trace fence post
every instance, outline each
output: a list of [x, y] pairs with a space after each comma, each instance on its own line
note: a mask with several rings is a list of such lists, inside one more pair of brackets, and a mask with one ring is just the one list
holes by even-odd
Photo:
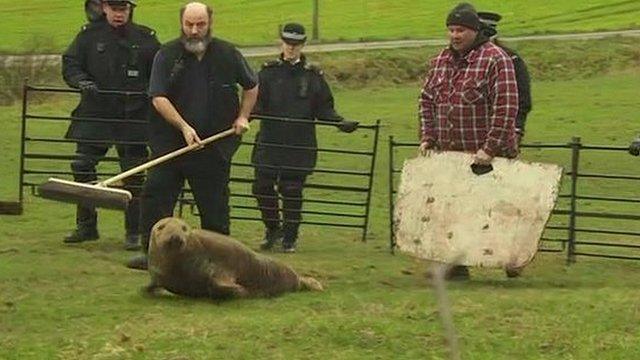
[[313, 2], [313, 16], [312, 23], [313, 21], [312, 30], [312, 40], [316, 41], [319, 40], [319, 0], [312, 0]]
[[577, 203], [576, 199], [577, 191], [577, 185], [579, 174], [579, 160], [581, 145], [581, 137], [573, 137], [570, 144], [572, 152], [571, 165], [571, 190], [570, 201], [569, 234], [567, 252], [567, 264], [571, 264], [576, 262], [575, 256], [576, 226], [576, 219]]
[[25, 164], [26, 136], [27, 107], [28, 103], [27, 101], [28, 91], [28, 79], [25, 79], [23, 83], [22, 100], [22, 105], [21, 118], [22, 122], [21, 127], [21, 143], [19, 179], [18, 190], [19, 190], [18, 197], [19, 205], [21, 209], [23, 205], [23, 198], [24, 170]]
[[365, 220], [362, 237], [361, 241], [365, 242], [366, 240], [369, 221], [370, 214], [371, 200], [373, 182], [375, 171], [375, 166], [377, 154], [377, 150], [379, 138], [380, 122], [379, 118], [376, 122], [376, 126], [374, 135], [373, 152], [370, 168], [370, 174], [368, 184], [368, 190], [367, 194], [365, 216]]
[[393, 135], [389, 136], [389, 163], [388, 167], [389, 179], [389, 187], [388, 191], [389, 197], [389, 205], [388, 203], [389, 211], [389, 221], [390, 229], [389, 227], [390, 235], [389, 242], [391, 255], [395, 253], [395, 244], [393, 216], [394, 212], [394, 199], [393, 195], [394, 189], [394, 138]]

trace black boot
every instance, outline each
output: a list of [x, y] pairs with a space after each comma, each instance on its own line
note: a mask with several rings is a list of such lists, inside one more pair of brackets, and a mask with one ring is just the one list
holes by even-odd
[[271, 250], [273, 247], [275, 245], [283, 239], [283, 231], [278, 227], [276, 228], [267, 228], [265, 232], [265, 236], [260, 246], [260, 250]]
[[139, 239], [139, 235], [137, 234], [127, 234], [125, 237], [124, 245], [124, 249], [128, 251], [137, 251], [141, 249], [141, 245]]
[[97, 240], [99, 237], [98, 230], [94, 227], [86, 227], [80, 226], [64, 238], [63, 242], [66, 243], [81, 243], [81, 242]]
[[78, 243], [88, 241], [97, 240], [99, 236], [97, 229], [97, 214], [94, 208], [85, 207], [80, 205], [77, 207], [76, 220], [76, 229], [70, 234], [63, 239], [64, 243]]
[[149, 236], [143, 234], [140, 238], [141, 242], [142, 254], [136, 256], [130, 259], [126, 264], [127, 267], [131, 269], [142, 270], [148, 270], [148, 256], [149, 240]]
[[126, 266], [131, 269], [140, 270], [148, 270], [148, 256], [145, 254], [141, 254], [132, 258], [127, 262]]
[[283, 252], [286, 253], [295, 253], [296, 251], [296, 241], [294, 240], [289, 240], [285, 239], [284, 241], [283, 239]]
[[461, 281], [468, 280], [470, 279], [470, 275], [469, 270], [467, 266], [463, 266], [457, 265], [450, 268], [445, 275], [445, 279], [451, 281]]
[[299, 220], [296, 219], [296, 222], [285, 222], [283, 232], [284, 232], [283, 243], [283, 253], [296, 253], [296, 244], [298, 236], [299, 230]]

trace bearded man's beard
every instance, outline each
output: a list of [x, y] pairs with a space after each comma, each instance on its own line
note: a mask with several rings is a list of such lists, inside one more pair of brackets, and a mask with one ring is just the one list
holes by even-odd
[[206, 50], [208, 45], [211, 41], [210, 30], [202, 37], [190, 37], [183, 33], [181, 37], [181, 41], [186, 51], [195, 54], [203, 54]]

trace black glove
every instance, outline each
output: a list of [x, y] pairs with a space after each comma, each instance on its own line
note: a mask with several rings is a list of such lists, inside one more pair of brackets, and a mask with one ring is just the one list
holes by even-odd
[[357, 130], [358, 125], [359, 123], [355, 121], [351, 121], [343, 120], [339, 122], [337, 126], [339, 130], [346, 133], [350, 133], [356, 130]]
[[482, 175], [490, 172], [493, 170], [493, 166], [490, 164], [485, 165], [477, 164], [473, 163], [470, 167], [471, 167], [472, 172], [477, 175]]
[[94, 81], [88, 80], [82, 80], [78, 82], [78, 86], [82, 93], [88, 95], [93, 95], [98, 94], [99, 90], [97, 86]]
[[640, 137], [638, 138], [637, 138], [630, 144], [629, 148], [629, 152], [631, 155], [638, 156], [640, 155]]

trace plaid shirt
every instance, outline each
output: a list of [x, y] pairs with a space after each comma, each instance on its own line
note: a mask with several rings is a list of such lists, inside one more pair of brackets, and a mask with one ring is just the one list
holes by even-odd
[[469, 51], [463, 58], [456, 58], [453, 52], [447, 48], [431, 61], [430, 68], [420, 96], [419, 107], [419, 114], [421, 122], [421, 141], [441, 150], [475, 152], [482, 149], [491, 156], [515, 157], [517, 153], [517, 143], [515, 129], [515, 120], [518, 110], [518, 94], [514, 68], [510, 57], [500, 48], [489, 41]]

